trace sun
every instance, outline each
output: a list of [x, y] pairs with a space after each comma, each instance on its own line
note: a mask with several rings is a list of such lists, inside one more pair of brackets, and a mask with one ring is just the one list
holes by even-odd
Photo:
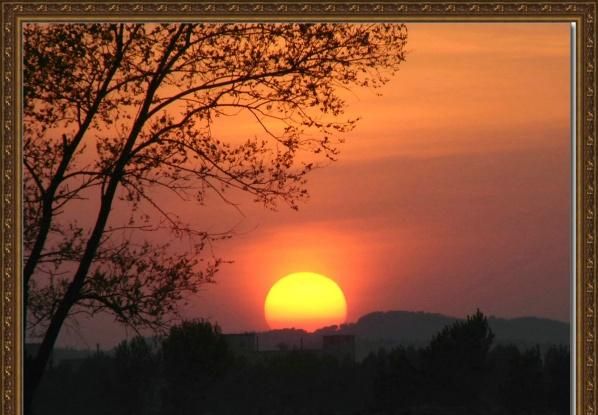
[[329, 278], [313, 272], [299, 272], [287, 275], [276, 282], [270, 289], [266, 297], [264, 306], [266, 321], [271, 329], [294, 328], [312, 331], [322, 327], [344, 323], [346, 318], [347, 305], [344, 293], [336, 282]]

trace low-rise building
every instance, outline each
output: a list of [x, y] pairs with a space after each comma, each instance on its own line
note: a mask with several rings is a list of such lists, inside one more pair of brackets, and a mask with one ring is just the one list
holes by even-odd
[[225, 334], [224, 335], [225, 340], [231, 352], [237, 355], [249, 355], [258, 351], [259, 347], [257, 334], [254, 332], [249, 332], [247, 333]]

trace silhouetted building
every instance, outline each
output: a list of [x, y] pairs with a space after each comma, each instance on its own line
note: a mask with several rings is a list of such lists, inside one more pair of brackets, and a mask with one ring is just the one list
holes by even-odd
[[259, 348], [258, 342], [258, 338], [256, 333], [241, 333], [237, 334], [224, 334], [224, 337], [227, 344], [232, 353], [239, 355], [248, 355], [257, 352]]
[[355, 335], [324, 335], [322, 339], [323, 341], [322, 346], [322, 350], [324, 354], [332, 355], [338, 358], [348, 358], [354, 361], [355, 357]]
[[265, 358], [269, 358], [286, 354], [291, 352], [300, 350], [318, 355], [328, 355], [340, 359], [346, 359], [355, 360], [356, 352], [356, 340], [355, 335], [337, 334], [322, 336], [322, 341], [320, 349], [316, 344], [304, 344], [303, 336], [299, 339], [297, 344], [291, 344], [282, 341], [277, 344], [275, 348], [273, 346], [260, 348], [258, 335], [254, 332], [244, 333], [224, 334], [225, 340], [231, 352], [236, 355], [248, 357], [252, 359], [260, 357]]

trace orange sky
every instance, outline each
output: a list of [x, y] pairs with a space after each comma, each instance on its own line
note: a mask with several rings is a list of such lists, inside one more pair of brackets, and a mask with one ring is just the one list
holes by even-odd
[[[239, 235], [215, 246], [216, 252], [235, 262], [222, 268], [214, 285], [205, 286], [185, 311], [187, 317], [205, 317], [219, 323], [225, 332], [266, 329], [262, 303], [271, 285], [285, 274], [308, 270], [332, 277], [343, 289], [347, 298], [349, 322], [370, 311], [394, 309], [431, 311], [462, 317], [479, 307], [484, 313], [507, 317], [531, 315], [568, 320], [570, 304], [569, 276], [570, 214], [570, 78], [569, 24], [409, 23], [408, 57], [397, 76], [381, 90], [382, 98], [367, 90], [347, 92], [348, 114], [363, 117], [355, 130], [348, 135], [338, 162], [312, 173], [309, 184], [311, 199], [296, 212], [285, 208], [273, 213], [247, 202], [241, 205], [245, 218], [232, 209], [216, 204], [171, 206], [215, 230], [236, 226]], [[215, 131], [227, 139], [246, 126], [242, 118], [231, 127], [222, 124]], [[112, 328], [82, 334], [91, 345]]]

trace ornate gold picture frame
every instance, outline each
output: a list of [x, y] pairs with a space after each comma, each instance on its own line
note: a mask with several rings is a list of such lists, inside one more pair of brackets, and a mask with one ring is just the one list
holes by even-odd
[[596, 112], [596, 4], [592, 2], [566, 2], [544, 1], [514, 2], [437, 1], [373, 2], [281, 2], [277, 1], [217, 2], [45, 2], [2, 2], [2, 98], [2, 178], [1, 182], [2, 204], [1, 217], [2, 263], [2, 415], [15, 415], [23, 413], [23, 324], [21, 275], [23, 258], [21, 245], [22, 221], [21, 181], [22, 173], [22, 121], [20, 111], [22, 103], [22, 36], [24, 22], [112, 21], [183, 21], [230, 22], [234, 21], [257, 22], [265, 21], [284, 22], [309, 21], [348, 22], [570, 22], [575, 28], [575, 43], [573, 52], [573, 105], [575, 112], [572, 142], [574, 146], [574, 238], [572, 247], [574, 267], [572, 302], [574, 306], [571, 322], [575, 341], [572, 345], [575, 413], [593, 415], [596, 411], [596, 332], [595, 328], [596, 282], [595, 216], [596, 212], [595, 186], [596, 180], [595, 122]]

